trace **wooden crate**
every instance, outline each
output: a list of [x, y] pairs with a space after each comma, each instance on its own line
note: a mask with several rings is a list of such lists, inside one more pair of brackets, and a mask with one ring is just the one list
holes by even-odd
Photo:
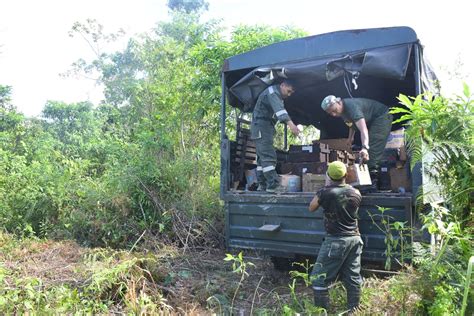
[[351, 149], [349, 145], [348, 146], [347, 140], [346, 138], [343, 138], [339, 139], [322, 139], [318, 141], [321, 143], [323, 143], [328, 145], [330, 147], [328, 148], [334, 150], [349, 151], [350, 153]]
[[303, 192], [315, 192], [324, 187], [326, 183], [326, 175], [324, 174], [317, 174], [305, 173], [302, 178], [302, 188]]
[[283, 163], [280, 168], [280, 174], [292, 174], [296, 175], [301, 176], [305, 173], [320, 174], [325, 174], [327, 170], [327, 162], [302, 162], [298, 163]]
[[337, 150], [330, 150], [329, 158], [329, 162], [338, 161], [340, 161], [346, 163], [346, 156], [345, 151]]

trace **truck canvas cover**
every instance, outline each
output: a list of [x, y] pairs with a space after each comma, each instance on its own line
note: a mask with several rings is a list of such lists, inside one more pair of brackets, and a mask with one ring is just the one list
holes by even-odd
[[[287, 101], [288, 112], [296, 124], [312, 125], [334, 137], [342, 137], [338, 131], [342, 126], [339, 122], [330, 118], [321, 110], [319, 105], [322, 99], [330, 92], [341, 97], [366, 97], [375, 99], [389, 106], [396, 105], [398, 92], [413, 96], [420, 92], [413, 90], [415, 80], [419, 80], [419, 85], [422, 91], [432, 90], [436, 77], [425, 57], [415, 58], [414, 50], [423, 51], [414, 31], [408, 27], [392, 27], [388, 28], [342, 31], [296, 39], [274, 44], [229, 58], [225, 62], [223, 70], [226, 75], [227, 97], [230, 105], [242, 109], [251, 108], [262, 91], [268, 86], [283, 78], [291, 79], [296, 85], [297, 91], [294, 96]], [[415, 78], [414, 73], [420, 73], [419, 78]]]

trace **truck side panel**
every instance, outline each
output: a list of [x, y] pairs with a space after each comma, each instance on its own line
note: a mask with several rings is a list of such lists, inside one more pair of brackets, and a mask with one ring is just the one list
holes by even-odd
[[[293, 257], [297, 255], [303, 255], [316, 256], [325, 235], [323, 216], [321, 209], [313, 213], [309, 212], [307, 208], [312, 197], [310, 195], [278, 196], [252, 195], [226, 195], [226, 228], [228, 237], [226, 241], [228, 248], [237, 248], [259, 250], [270, 255], [285, 257]], [[384, 261], [385, 245], [384, 241], [386, 234], [376, 226], [384, 227], [381, 223], [382, 218], [377, 206], [391, 208], [384, 213], [385, 217], [390, 216], [390, 222], [398, 221], [406, 222], [407, 228], [411, 226], [411, 217], [412, 205], [410, 196], [385, 197], [381, 196], [364, 196], [359, 213], [359, 225], [364, 244], [363, 259], [373, 261]], [[398, 235], [394, 231], [394, 236]]]

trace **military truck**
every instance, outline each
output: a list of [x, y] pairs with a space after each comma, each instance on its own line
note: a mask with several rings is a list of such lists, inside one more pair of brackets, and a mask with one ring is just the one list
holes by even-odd
[[[246, 180], [245, 174], [255, 167], [255, 153], [248, 138], [245, 115], [252, 107], [259, 93], [279, 78], [288, 78], [297, 84], [297, 92], [285, 101], [288, 112], [295, 124], [317, 127], [321, 140], [347, 138], [348, 129], [342, 120], [328, 115], [320, 108], [321, 100], [329, 93], [343, 98], [358, 97], [374, 99], [388, 106], [400, 106], [397, 98], [400, 94], [415, 96], [426, 91], [434, 90], [435, 75], [423, 54], [423, 48], [414, 30], [408, 27], [389, 27], [340, 31], [290, 40], [273, 44], [225, 59], [222, 69], [221, 78], [222, 87], [220, 124], [221, 154], [221, 177], [220, 196], [225, 204], [225, 235], [227, 249], [250, 249], [259, 251], [274, 258], [285, 258], [312, 257], [316, 256], [325, 234], [322, 212], [310, 213], [307, 208], [314, 192], [298, 192], [278, 194], [260, 193], [241, 186]], [[390, 216], [391, 221], [403, 222], [407, 228], [416, 227], [419, 221], [414, 211], [415, 197], [424, 178], [419, 165], [409, 172], [410, 190], [401, 190], [397, 192], [380, 192], [364, 193], [359, 215], [359, 226], [364, 243], [363, 262], [385, 262], [387, 246], [384, 241], [387, 231], [383, 230], [379, 208], [387, 208], [383, 216]], [[286, 126], [283, 135], [283, 146], [277, 150], [279, 164], [288, 158]], [[398, 130], [400, 126], [395, 124], [391, 130]], [[356, 134], [356, 141], [361, 138]], [[393, 231], [394, 237], [399, 235]], [[412, 241], [410, 236], [406, 242]]]

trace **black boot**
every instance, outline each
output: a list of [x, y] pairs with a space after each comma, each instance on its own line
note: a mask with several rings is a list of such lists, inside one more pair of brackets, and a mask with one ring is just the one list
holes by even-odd
[[321, 307], [325, 309], [327, 311], [329, 307], [329, 293], [328, 289], [313, 289], [314, 295], [314, 305], [317, 307]]
[[371, 187], [373, 191], [377, 191], [379, 188], [379, 175], [378, 170], [374, 169], [376, 170], [371, 170], [369, 171], [372, 184], [372, 186]]
[[360, 288], [355, 288], [351, 289], [348, 289], [347, 292], [347, 306], [349, 310], [349, 315], [357, 310], [360, 304], [361, 292]]

